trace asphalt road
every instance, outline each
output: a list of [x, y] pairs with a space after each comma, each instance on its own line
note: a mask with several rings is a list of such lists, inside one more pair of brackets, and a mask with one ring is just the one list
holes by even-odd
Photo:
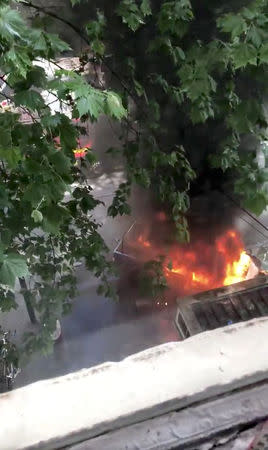
[[174, 307], [156, 310], [137, 310], [129, 304], [127, 293], [120, 303], [96, 295], [96, 281], [89, 273], [79, 268], [80, 288], [80, 293], [74, 304], [73, 312], [62, 320], [62, 339], [55, 345], [53, 354], [47, 357], [40, 355], [35, 356], [28, 366], [24, 368], [15, 381], [15, 388], [40, 380], [67, 374], [84, 368], [88, 368], [109, 361], [118, 361], [132, 354], [169, 341], [177, 341], [179, 337], [173, 322], [175, 311]]

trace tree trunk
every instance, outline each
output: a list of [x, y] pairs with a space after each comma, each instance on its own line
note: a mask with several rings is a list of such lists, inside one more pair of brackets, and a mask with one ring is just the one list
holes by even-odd
[[[26, 307], [31, 323], [36, 324], [37, 322], [36, 315], [35, 317], [35, 312], [31, 303], [27, 298], [27, 297], [22, 294], [25, 302]], [[23, 290], [27, 290], [27, 286], [24, 278], [19, 278], [20, 285], [22, 289]]]

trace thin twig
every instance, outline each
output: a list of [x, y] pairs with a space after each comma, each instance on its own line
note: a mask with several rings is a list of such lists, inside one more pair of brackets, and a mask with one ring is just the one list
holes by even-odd
[[1, 160], [0, 172], [2, 173], [5, 179], [6, 182], [7, 180], [7, 175], [5, 169], [4, 162], [5, 161]]
[[[20, 106], [21, 109], [28, 114], [29, 114], [33, 121], [34, 122], [38, 122], [31, 113], [28, 109], [22, 106]], [[5, 73], [1, 78], [9, 88], [13, 91], [13, 87], [10, 85], [8, 81], [3, 78], [7, 75]], [[7, 100], [10, 100], [13, 104], [13, 99], [5, 94], [6, 93], [0, 92], [0, 95], [4, 96]]]
[[53, 242], [50, 234], [49, 237], [49, 238], [52, 251], [53, 256], [54, 270], [54, 287], [56, 283], [56, 258], [55, 251], [53, 243]]
[[[28, 109], [22, 106], [19, 106], [19, 108], [21, 108], [24, 112], [30, 116], [33, 121], [33, 122], [38, 123], [38, 121], [32, 114]], [[0, 94], [1, 95], [13, 103], [13, 99], [2, 92]]]

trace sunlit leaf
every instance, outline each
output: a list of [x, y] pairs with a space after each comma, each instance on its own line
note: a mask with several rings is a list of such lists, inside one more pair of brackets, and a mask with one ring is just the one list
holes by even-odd
[[141, 6], [140, 9], [141, 7], [141, 12], [142, 12], [144, 16], [151, 15], [152, 13], [151, 7], [150, 0], [142, 0]]
[[231, 14], [227, 14], [223, 17], [218, 19], [217, 24], [220, 29], [224, 32], [227, 33], [231, 33], [232, 38], [239, 36], [246, 31], [247, 27], [247, 26], [246, 22], [242, 16], [238, 14], [234, 14], [230, 13]]
[[120, 120], [121, 119], [127, 115], [127, 112], [122, 103], [122, 101], [119, 95], [113, 92], [107, 92], [107, 98], [106, 102], [107, 106], [107, 112], [113, 117]]
[[43, 217], [42, 213], [38, 210], [33, 210], [31, 214], [31, 216], [33, 219], [35, 223], [39, 223], [42, 222], [43, 218]]
[[17, 277], [24, 277], [28, 275], [28, 268], [24, 257], [18, 254], [14, 253], [10, 253], [6, 255], [5, 254], [2, 264], [0, 268], [0, 281], [2, 284], [14, 287]]

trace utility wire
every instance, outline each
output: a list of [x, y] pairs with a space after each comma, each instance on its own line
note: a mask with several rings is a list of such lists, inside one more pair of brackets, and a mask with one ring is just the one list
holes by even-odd
[[266, 239], [268, 238], [268, 236], [263, 233], [249, 221], [246, 220], [243, 216], [239, 216], [239, 218], [249, 225], [256, 231], [260, 234]]
[[[268, 233], [268, 227], [259, 220], [252, 214], [247, 210], [240, 205], [239, 202], [234, 199], [228, 194], [221, 189], [220, 191], [222, 192], [224, 196], [230, 200], [232, 202], [240, 209], [245, 213], [259, 225]], [[264, 236], [267, 238], [268, 236]]]

